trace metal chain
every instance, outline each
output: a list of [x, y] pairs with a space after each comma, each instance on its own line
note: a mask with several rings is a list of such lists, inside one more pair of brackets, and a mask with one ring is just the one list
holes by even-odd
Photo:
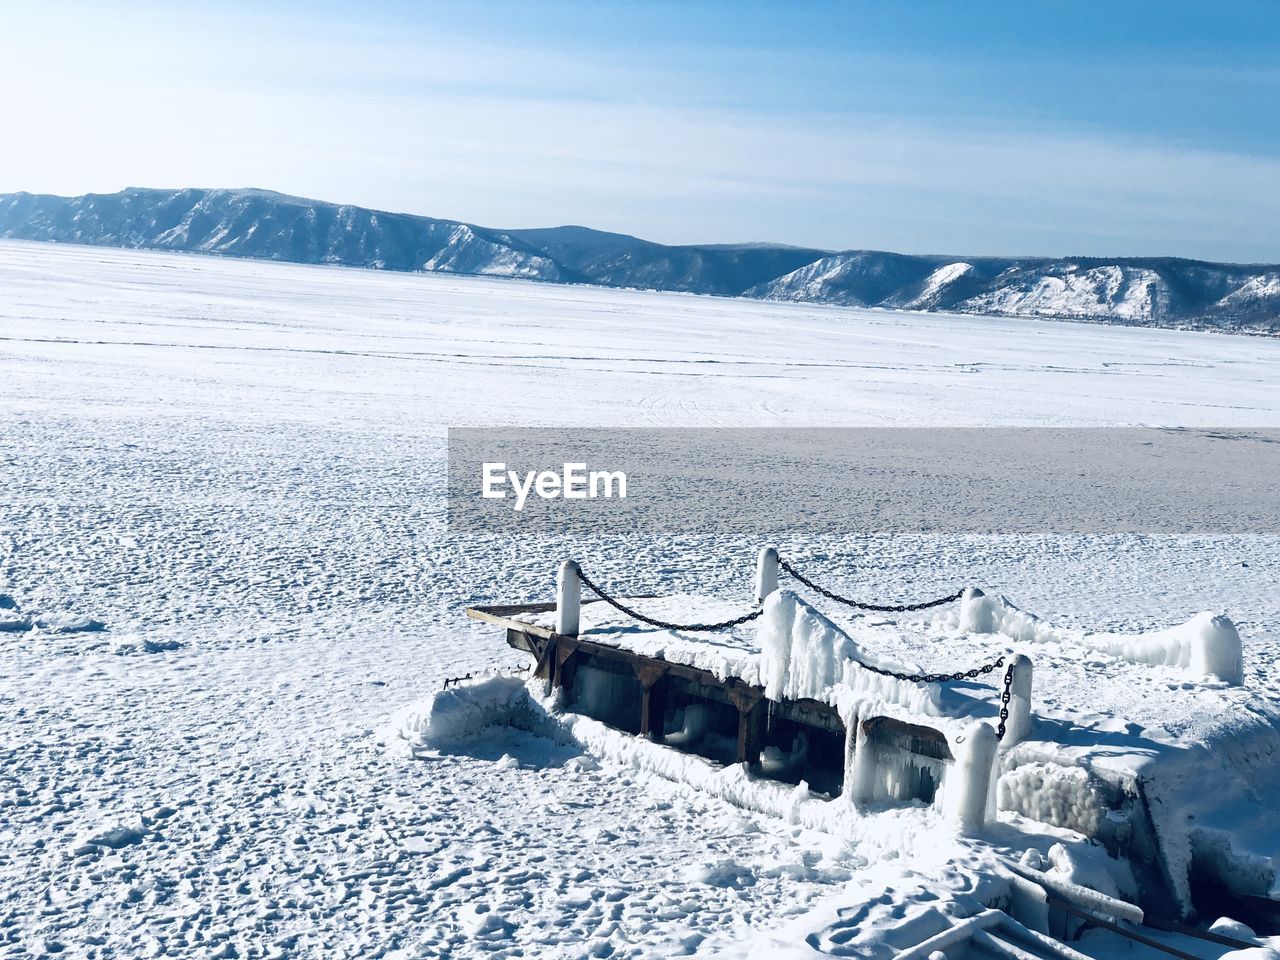
[[[755, 610], [736, 618], [716, 623], [679, 624], [647, 616], [613, 598], [589, 578], [579, 567], [578, 576], [584, 586], [609, 605], [635, 620], [662, 629], [693, 632], [713, 631], [740, 625], [761, 617], [763, 610]], [[942, 683], [977, 678], [988, 674], [1005, 664], [1006, 656], [1002, 655], [995, 660], [980, 666], [948, 674], [913, 674], [885, 669], [855, 659], [860, 667], [878, 675], [890, 677], [903, 682], [924, 683]], [[803, 584], [832, 600], [865, 610], [880, 612], [908, 612], [929, 608], [960, 599], [963, 591], [927, 603], [892, 605], [872, 605], [842, 597], [811, 582], [780, 558], [780, 566]], [[1013, 667], [1011, 662], [1005, 672], [997, 733], [998, 740], [1003, 740], [1009, 713]]]
[[917, 683], [935, 683], [950, 682], [966, 679], [973, 679], [991, 672], [1006, 662], [1004, 654], [994, 661], [981, 666], [949, 674], [911, 674], [889, 670], [873, 666], [858, 660], [854, 660], [858, 665], [876, 674], [893, 678], [901, 681]]
[[1013, 681], [1014, 665], [1012, 661], [1008, 666], [1005, 673], [1002, 693], [1000, 698], [1001, 706], [999, 714], [999, 724], [997, 730], [997, 741], [1002, 741], [1006, 731], [1006, 726], [1009, 714], [1009, 704], [1011, 700], [1011, 686]]
[[758, 609], [733, 619], [717, 623], [678, 624], [649, 617], [621, 603], [606, 593], [583, 573], [579, 567], [578, 575], [583, 584], [604, 601], [621, 612], [641, 622], [663, 629], [692, 632], [714, 631], [740, 625], [756, 619], [762, 615], [763, 610]]
[[804, 585], [829, 599], [861, 610], [873, 612], [912, 612], [926, 609], [952, 602], [961, 598], [964, 590], [959, 590], [952, 594], [935, 600], [912, 604], [881, 605], [867, 603], [844, 597], [814, 583], [799, 572], [784, 559], [780, 557], [779, 564], [782, 569]]

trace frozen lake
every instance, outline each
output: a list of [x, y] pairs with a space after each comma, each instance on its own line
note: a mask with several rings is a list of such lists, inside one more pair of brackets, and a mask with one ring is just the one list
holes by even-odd
[[[609, 582], [631, 591], [694, 589], [747, 603], [756, 544], [677, 534], [667, 540], [513, 544], [444, 529], [444, 428], [467, 425], [681, 426], [1086, 425], [1280, 426], [1280, 340], [1078, 324], [855, 310], [0, 241], [0, 595], [47, 629], [1, 632], [0, 875], [6, 947], [103, 955], [318, 956], [665, 956], [739, 939], [808, 908], [869, 865], [867, 853], [671, 786], [579, 763], [515, 734], [502, 755], [413, 763], [386, 755], [372, 735], [392, 711], [454, 675], [516, 659], [497, 635], [465, 620], [460, 608], [475, 601], [550, 599], [553, 564], [570, 548]], [[1280, 647], [1275, 538], [1028, 538], [856, 540], [837, 532], [798, 532], [790, 553], [820, 559], [833, 588], [860, 596], [936, 596], [966, 582], [992, 586], [1052, 621], [1100, 630], [1172, 625], [1203, 609], [1224, 609], [1240, 625], [1248, 668], [1269, 683]], [[107, 629], [55, 632], [88, 617]], [[741, 873], [707, 870], [731, 856]]]

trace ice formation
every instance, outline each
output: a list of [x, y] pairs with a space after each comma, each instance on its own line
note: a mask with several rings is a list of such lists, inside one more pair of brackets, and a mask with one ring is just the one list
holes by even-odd
[[442, 748], [481, 734], [488, 728], [500, 725], [523, 727], [532, 723], [531, 703], [522, 678], [508, 676], [492, 676], [457, 684], [406, 708], [393, 717], [390, 726], [391, 738], [405, 741], [412, 747]]
[[1146, 633], [1093, 633], [1056, 627], [1019, 608], [1003, 596], [991, 596], [972, 588], [965, 592], [958, 614], [943, 615], [938, 621], [953, 629], [970, 633], [997, 633], [1019, 642], [1029, 644], [1053, 643], [1081, 645], [1134, 663], [1177, 668], [1195, 676], [1211, 678], [1237, 685], [1243, 683], [1243, 660], [1241, 639], [1232, 621], [1225, 615], [1202, 612], [1185, 623], [1163, 630]]
[[914, 713], [936, 716], [943, 714], [936, 685], [922, 685], [878, 674], [861, 666], [864, 662], [875, 666], [892, 666], [859, 646], [841, 629], [790, 590], [775, 590], [766, 600], [757, 635], [760, 652], [760, 680], [769, 699], [815, 699], [838, 706], [851, 700], [853, 695], [862, 700], [880, 700], [903, 707]]

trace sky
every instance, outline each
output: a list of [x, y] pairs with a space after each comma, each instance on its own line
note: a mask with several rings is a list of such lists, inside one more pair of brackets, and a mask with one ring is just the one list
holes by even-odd
[[1269, 2], [914, 2], [890, 3], [622, 2], [332, 3], [53, 3], [8, 6], [0, 36], [0, 87], [7, 135], [0, 144], [0, 192], [107, 193], [128, 186], [260, 187], [327, 200], [511, 228], [577, 223], [669, 243], [770, 241], [825, 248], [978, 255], [1184, 256], [1240, 262], [1280, 262], [1280, 4]]

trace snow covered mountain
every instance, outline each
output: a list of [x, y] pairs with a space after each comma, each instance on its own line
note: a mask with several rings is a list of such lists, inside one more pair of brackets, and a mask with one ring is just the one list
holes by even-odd
[[576, 226], [502, 231], [460, 222], [319, 202], [261, 190], [166, 190], [130, 188], [118, 193], [67, 198], [23, 193], [0, 195], [0, 238], [162, 249], [306, 263], [327, 263], [378, 269], [456, 273], [792, 301], [919, 310], [1066, 318], [1156, 326], [1183, 326], [1280, 332], [1280, 265], [1244, 266], [1168, 258], [995, 258], [911, 256], [875, 251], [831, 251], [764, 244], [671, 246]]

